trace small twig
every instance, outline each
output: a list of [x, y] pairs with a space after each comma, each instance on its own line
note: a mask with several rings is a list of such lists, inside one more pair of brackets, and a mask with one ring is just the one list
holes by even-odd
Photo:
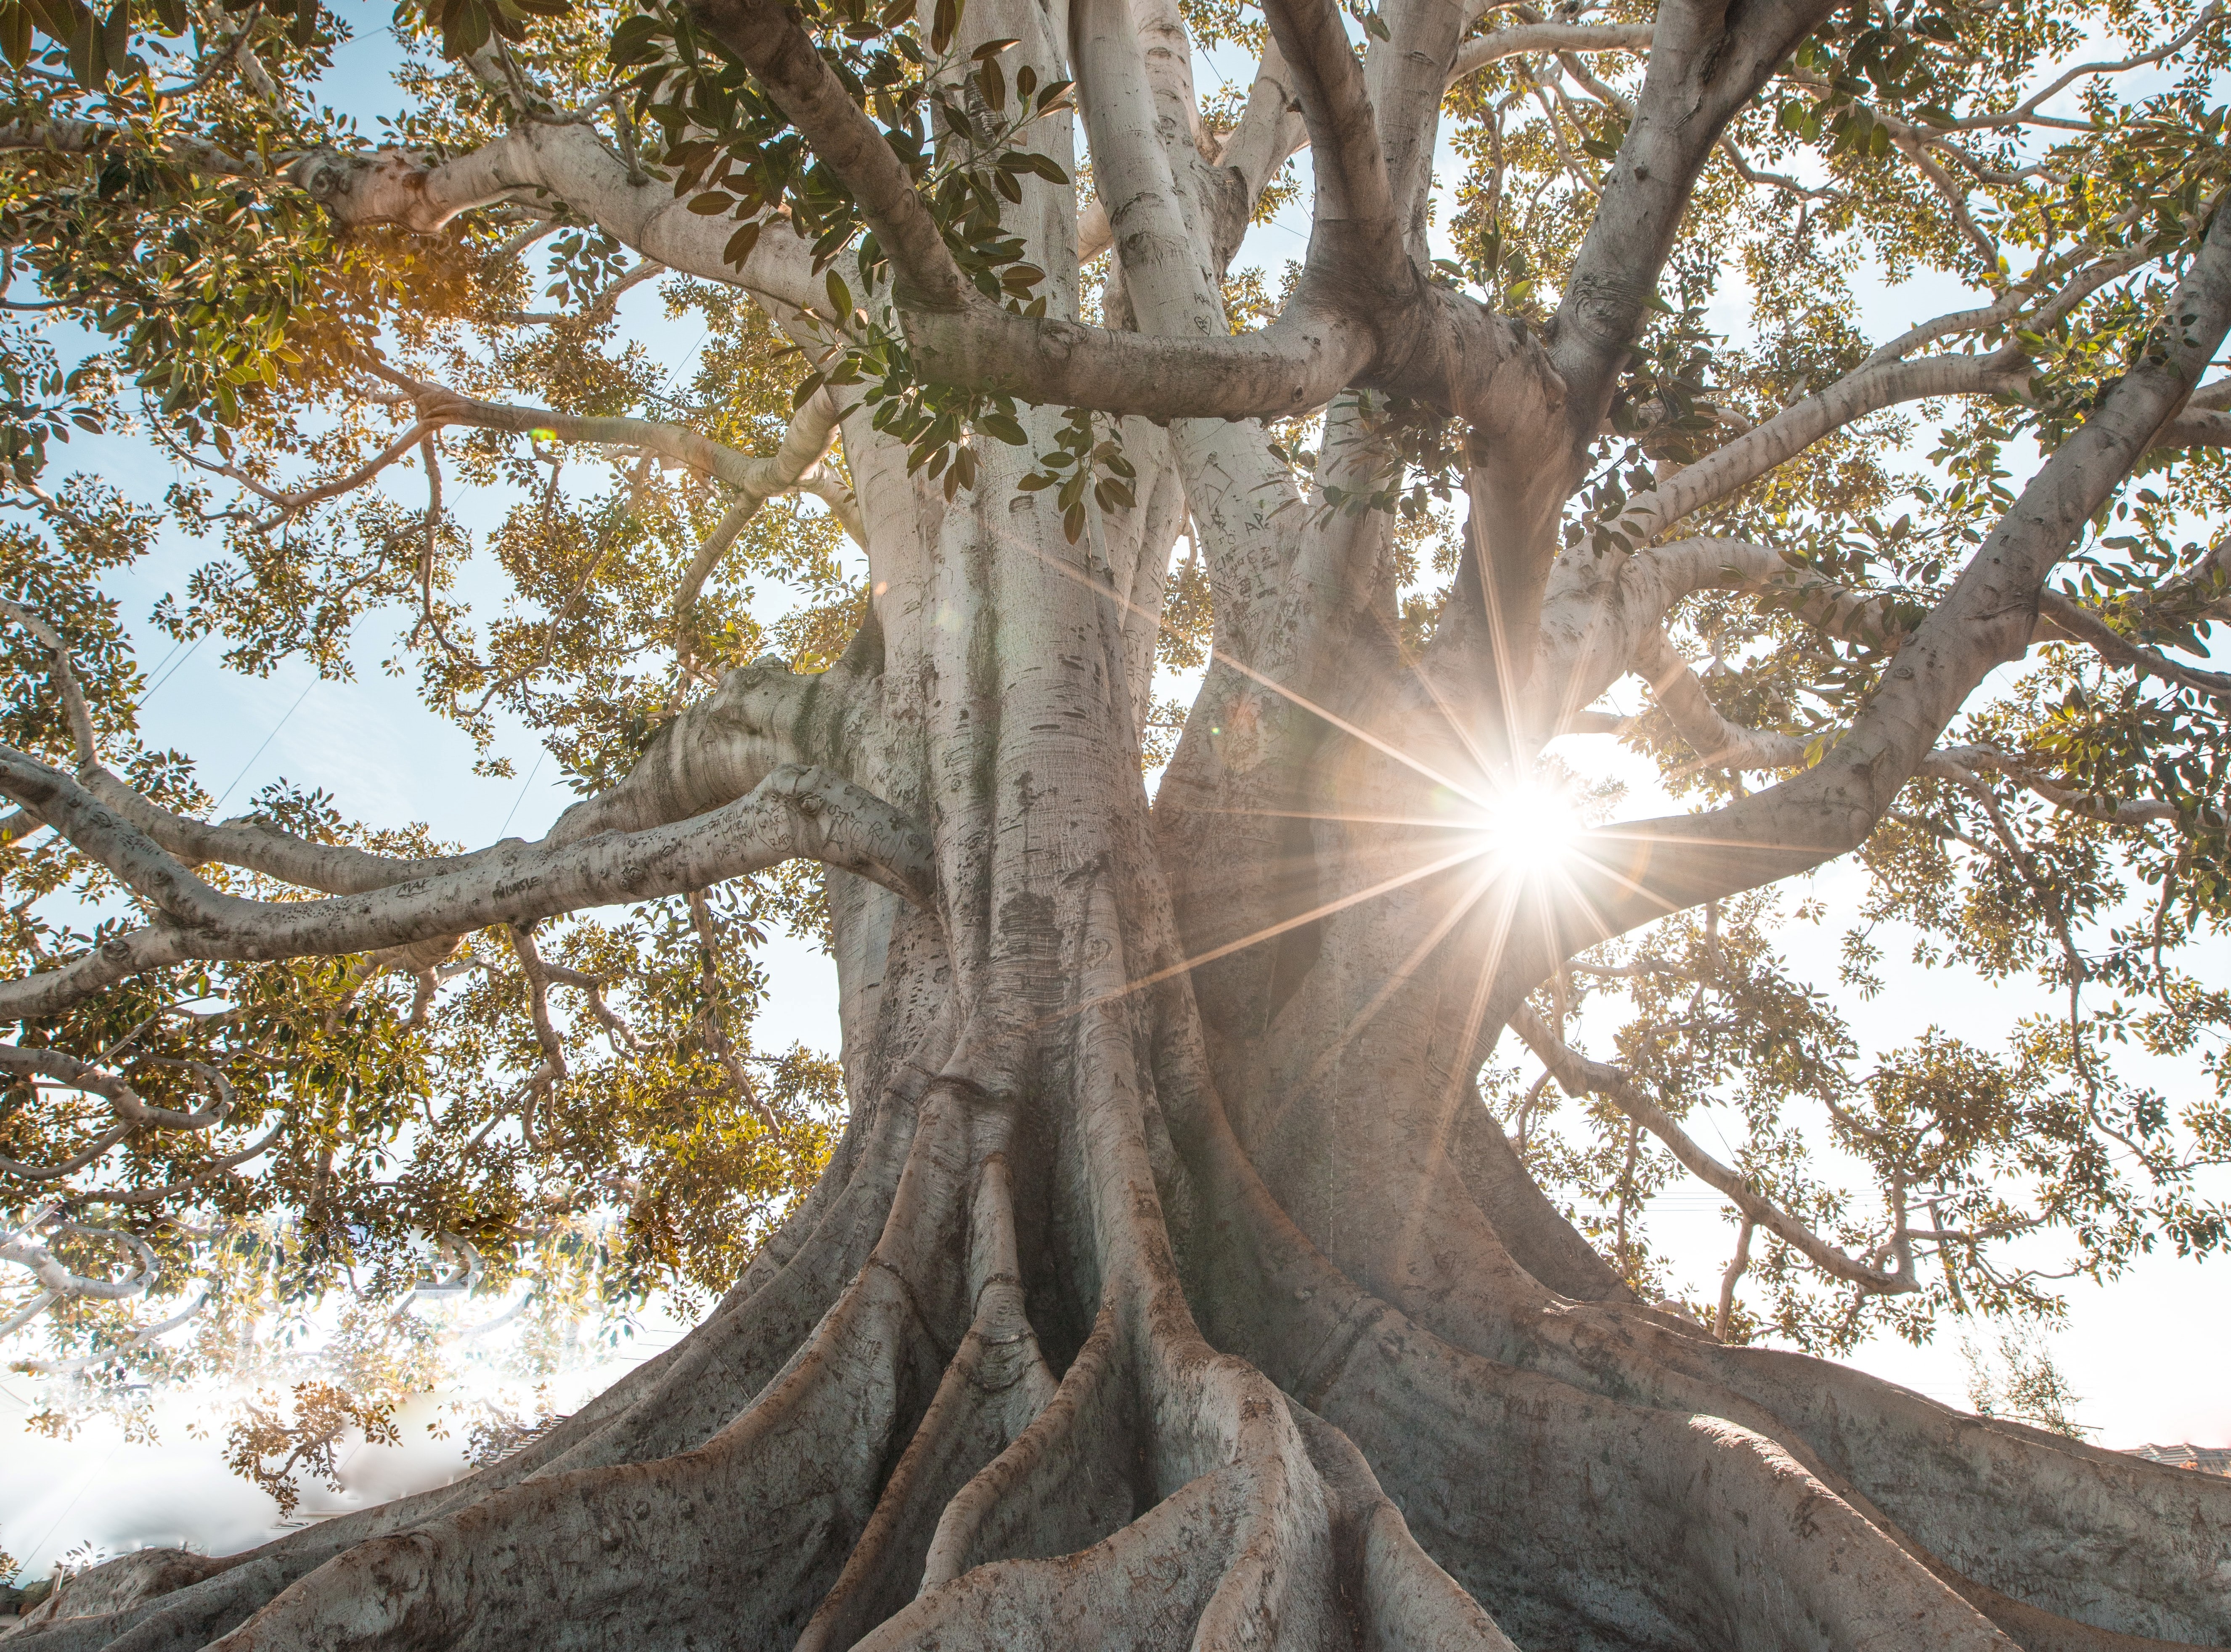
[[719, 969], [720, 929], [703, 891], [692, 891], [686, 899], [701, 949], [701, 987], [702, 1000], [696, 1018], [705, 1044], [727, 1071], [736, 1095], [753, 1109], [770, 1134], [780, 1141], [783, 1133], [779, 1120], [758, 1092], [723, 1024], [719, 1008], [723, 991]]
[[1749, 1266], [1751, 1239], [1756, 1223], [1752, 1218], [1746, 1214], [1741, 1220], [1734, 1256], [1723, 1275], [1712, 1332], [1717, 1339], [1726, 1343], [1730, 1331], [1736, 1285]]

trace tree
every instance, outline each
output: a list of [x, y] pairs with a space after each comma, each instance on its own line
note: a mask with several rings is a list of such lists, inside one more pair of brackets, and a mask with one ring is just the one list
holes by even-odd
[[[2192, 1178], [2226, 1147], [2220, 1099], [2175, 1108], [2111, 1068], [2117, 1037], [2215, 1063], [2225, 999], [2173, 965], [2224, 919], [2223, 677], [2204, 663], [2231, 559], [2181, 537], [2223, 509], [2224, 381], [2202, 382], [2231, 320], [2215, 8], [1613, 6], [1074, 3], [689, 1], [611, 13], [453, 0], [404, 29], [413, 106], [378, 148], [301, 94], [340, 27], [313, 6], [87, 11], [46, 0], [6, 11], [16, 78], [7, 240], [23, 278], [109, 342], [74, 375], [16, 343], [16, 502], [38, 513], [10, 618], [26, 651], [0, 785], [53, 846], [10, 875], [110, 902], [81, 932], [18, 915], [8, 1063], [70, 1140], [137, 1157], [76, 1214], [253, 1198], [238, 1126], [274, 1115], [306, 1166], [278, 1197], [335, 1236], [336, 1089], [398, 1107], [419, 1061], [462, 1098], [425, 1127], [504, 1144], [514, 1176], [630, 1149], [604, 1113], [699, 1083], [748, 1108], [705, 891], [794, 861], [826, 874], [765, 896], [825, 931], [843, 987], [844, 1127], [821, 1173], [688, 1341], [472, 1478], [221, 1560], [148, 1551], [74, 1578], [20, 1636], [41, 1649], [763, 1644], [2118, 1645], [2224, 1638], [2225, 1486], [1927, 1401], [1804, 1354], [1748, 1346], [1739, 1288], [1756, 1243], [1792, 1334], [1834, 1343], [1861, 1314], [2046, 1304], [2007, 1244], [2054, 1235], [2095, 1273], [2162, 1237], [2207, 1249], [2222, 1226]], [[163, 616], [181, 639], [222, 630], [246, 668], [298, 649], [338, 670], [355, 619], [394, 606], [428, 699], [477, 729], [497, 702], [526, 707], [585, 794], [545, 838], [461, 852], [352, 832], [317, 798], [215, 825], [183, 761], [132, 746], [135, 674], [89, 584], [153, 526], [95, 483], [44, 486], [45, 443], [131, 384], [188, 474], [171, 507], [227, 544]], [[1953, 964], [2036, 976], [2067, 1002], [2003, 1057], [1937, 1036], [1863, 1072], [1834, 1016], [1774, 961], [1765, 890], [1851, 854]], [[1658, 1300], [1624, 1224], [1607, 1261], [1529, 1174], [1609, 1184], [1621, 1223], [1669, 1157], [1729, 1199], [1741, 1235], [1713, 1322]], [[1555, 860], [1523, 852], [1558, 796], [1550, 742], [1588, 736], [1659, 752], [1691, 812], [1578, 828]], [[10, 1242], [58, 1301], [133, 1293], [94, 1247], [161, 1262], [137, 1228], [66, 1216]], [[519, 501], [487, 541], [523, 605], [475, 630], [443, 461]], [[1306, 144], [1314, 198], [1307, 254], [1277, 300], [1233, 255]], [[687, 394], [613, 331], [624, 291], [653, 279], [708, 329]], [[1876, 346], [1846, 314], [1863, 268], [1929, 271], [1970, 300]], [[745, 539], [822, 586], [766, 656], [722, 563]], [[1213, 645], [1151, 803], [1141, 781], [1154, 661]], [[1680, 1117], [1733, 1074], [1753, 1129], [1737, 1165], [1711, 1157]], [[1585, 1054], [1568, 1019], [1589, 982], [1628, 992], [1618, 1063]], [[363, 1204], [404, 1229], [477, 1184], [453, 1167]], [[471, 936], [515, 956], [468, 1007], [434, 979]], [[1549, 1083], [1598, 1110], [1562, 1166], [1537, 1127]], [[1200, 40], [1256, 64], [1244, 100], [1196, 94]], [[1464, 159], [1447, 261], [1428, 256], [1441, 139]], [[1498, 1094], [1516, 1143], [1480, 1099], [1483, 1065], [1518, 1047], [1544, 1081]], [[668, 1029], [637, 1042], [601, 994], [624, 977]], [[553, 311], [529, 310], [520, 255], [551, 237]], [[1756, 326], [1739, 347], [1710, 332], [1737, 273]], [[617, 902], [650, 903], [634, 928], [535, 927]], [[255, 1035], [360, 1039], [354, 1070]], [[1856, 1203], [1822, 1179], [1825, 1139], [1876, 1184]], [[826, 519], [863, 547], [864, 590], [827, 561]], [[429, 494], [408, 512], [374, 484], [411, 461]], [[805, 487], [830, 505], [781, 531], [768, 502]], [[604, 457], [609, 490], [559, 486], [572, 453]], [[1639, 719], [1598, 709], [1629, 674], [1652, 698]], [[1950, 421], [1926, 462], [1911, 457], [1911, 412]], [[148, 1023], [165, 1040], [133, 1067], [113, 1052]], [[168, 1013], [218, 996], [223, 1028]]]

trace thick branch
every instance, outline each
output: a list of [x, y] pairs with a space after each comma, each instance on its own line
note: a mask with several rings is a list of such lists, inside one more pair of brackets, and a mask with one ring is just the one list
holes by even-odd
[[[1318, 216], [1303, 280], [1278, 317], [1267, 329], [1236, 338], [1148, 336], [1012, 313], [983, 298], [960, 274], [904, 168], [789, 14], [772, 0], [705, 0], [697, 11], [707, 29], [752, 68], [807, 139], [818, 158], [846, 180], [893, 264], [902, 323], [924, 372], [942, 382], [1008, 394], [1027, 401], [1158, 417], [1254, 417], [1310, 411], [1357, 383], [1416, 397], [1475, 422], [1500, 426], [1532, 417], [1559, 399], [1539, 347], [1470, 300], [1427, 282], [1397, 247], [1387, 248], [1382, 218]], [[1335, 123], [1353, 139], [1360, 113], [1340, 90], [1340, 71], [1326, 66]], [[1345, 182], [1361, 213], [1381, 199], [1366, 161]]]
[[[1394, 227], [1395, 203], [1374, 112], [1366, 88], [1364, 73], [1346, 33], [1343, 11], [1328, 0], [1265, 0], [1264, 14], [1271, 35], [1290, 73], [1314, 152], [1317, 223], [1339, 222], [1373, 226], [1383, 232]], [[1374, 248], [1382, 261], [1387, 249]]]
[[544, 203], [560, 200], [647, 258], [698, 277], [745, 288], [794, 308], [814, 303], [821, 294], [809, 246], [784, 220], [769, 223], [741, 268], [728, 263], [724, 250], [734, 230], [730, 220], [695, 213], [663, 184], [637, 173], [598, 141], [593, 128], [582, 121], [529, 121], [473, 152], [439, 163], [415, 152], [388, 149], [366, 157], [321, 151], [294, 165], [289, 175], [344, 224], [396, 223], [421, 234], [434, 233], [465, 210], [516, 198]]
[[1791, 405], [1628, 502], [1611, 529], [1632, 545], [1645, 544], [1686, 515], [1723, 500], [1843, 426], [1892, 404], [1941, 396], [2013, 392], [2026, 385], [2031, 371], [2017, 357], [1942, 355], [1909, 363], [1898, 361], [1864, 367], [1824, 390]]
[[1559, 558], [1541, 615], [1541, 671], [1533, 722], [1542, 736], [1581, 730], [1585, 707], [1632, 668], [1682, 600], [1703, 590], [1736, 590], [1780, 607], [1839, 641], [1885, 648], [1904, 635], [1895, 607], [1879, 597], [1841, 585], [1752, 542], [1723, 538], [1696, 538], [1652, 547], [1633, 554], [1598, 556], [1583, 545]]
[[947, 248], [940, 229], [914, 187], [913, 179], [872, 121], [856, 104], [792, 14], [772, 0], [690, 0], [689, 10], [697, 25], [743, 62], [770, 93], [806, 140], [817, 162], [845, 180], [896, 272], [901, 300], [906, 306], [951, 310], [968, 305], [974, 294]]
[[1576, 451], [1592, 440], [1608, 403], [1619, 365], [1640, 332], [1659, 272], [1673, 245], [1691, 190], [1729, 121], [1752, 100], [1794, 46], [1832, 9], [1821, 0], [1775, 0], [1736, 9], [1669, 0], [1659, 10], [1645, 81], [1633, 120], [1604, 184], [1587, 236], [1575, 257], [1553, 326], [1553, 361], [1568, 390], [1570, 437]]
[[751, 792], [771, 772], [787, 765], [809, 765], [841, 772], [863, 743], [860, 722], [873, 713], [869, 697], [848, 666], [849, 658], [830, 672], [797, 674], [771, 658], [728, 672], [715, 695], [686, 708], [658, 735], [626, 778], [606, 792], [572, 806], [557, 821], [546, 841], [554, 846], [579, 842], [601, 832], [634, 832], [716, 809]]
[[280, 904], [246, 900], [210, 888], [67, 778], [18, 758], [0, 769], [6, 788], [36, 797], [61, 831], [163, 907], [171, 921], [109, 939], [97, 952], [61, 968], [0, 986], [0, 1016], [38, 1016], [131, 975], [191, 958], [262, 958], [360, 952], [505, 923], [521, 923], [589, 907], [682, 894], [797, 857], [814, 858], [882, 884], [919, 905], [928, 902], [935, 879], [930, 848], [917, 829], [889, 805], [831, 773], [796, 766], [776, 770], [747, 797], [695, 819], [631, 833], [605, 833], [574, 844], [497, 847], [464, 869], [370, 894]]

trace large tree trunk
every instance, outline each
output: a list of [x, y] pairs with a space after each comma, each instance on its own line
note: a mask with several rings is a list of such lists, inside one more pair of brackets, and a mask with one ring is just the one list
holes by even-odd
[[[72, 1583], [16, 1641], [36, 1651], [287, 1649], [1180, 1645], [1645, 1647], [2105, 1647], [2231, 1636], [2231, 1486], [1943, 1408], [1831, 1364], [1718, 1344], [1685, 1321], [1637, 1303], [1536, 1190], [1477, 1099], [1472, 1074], [1531, 968], [1533, 913], [1469, 861], [1299, 924], [1332, 895], [1445, 859], [1447, 829], [1380, 823], [1426, 816], [1428, 780], [1220, 668], [1152, 812], [1135, 770], [1135, 615], [1109, 597], [1132, 574], [997, 477], [957, 507], [910, 493], [928, 578], [884, 591], [874, 633], [817, 693], [879, 695], [879, 726], [921, 729], [913, 791], [899, 750], [874, 759], [876, 784], [935, 824], [942, 922], [841, 873], [836, 894], [852, 1120], [827, 1175], [704, 1326], [522, 1453], [450, 1487], [311, 1528], [236, 1558], [135, 1554]], [[1434, 756], [1390, 658], [1346, 649], [1332, 717]], [[1274, 937], [1188, 971], [1179, 965], [1267, 926]], [[766, 668], [737, 674], [736, 697], [786, 689]]]

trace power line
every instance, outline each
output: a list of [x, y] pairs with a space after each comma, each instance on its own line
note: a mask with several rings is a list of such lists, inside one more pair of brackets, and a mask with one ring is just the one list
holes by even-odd
[[538, 752], [537, 758], [513, 805], [499, 829], [498, 838], [504, 836], [533, 783], [547, 752], [546, 748]]
[[148, 674], [151, 679], [159, 676], [165, 668], [178, 655], [181, 649], [189, 646], [184, 641], [175, 642], [172, 648], [153, 670]]
[[138, 703], [142, 706], [187, 662], [206, 637], [206, 633], [201, 637], [197, 637], [189, 645], [185, 645], [184, 657], [178, 659], [178, 649], [174, 647], [171, 656], [167, 656], [165, 663], [167, 667], [173, 657], [178, 662], [166, 671], [159, 666], [155, 677], [143, 692]]
[[212, 812], [220, 808], [255, 765], [307, 696], [319, 680], [314, 675], [297, 700], [248, 760], [241, 771], [212, 806]]

